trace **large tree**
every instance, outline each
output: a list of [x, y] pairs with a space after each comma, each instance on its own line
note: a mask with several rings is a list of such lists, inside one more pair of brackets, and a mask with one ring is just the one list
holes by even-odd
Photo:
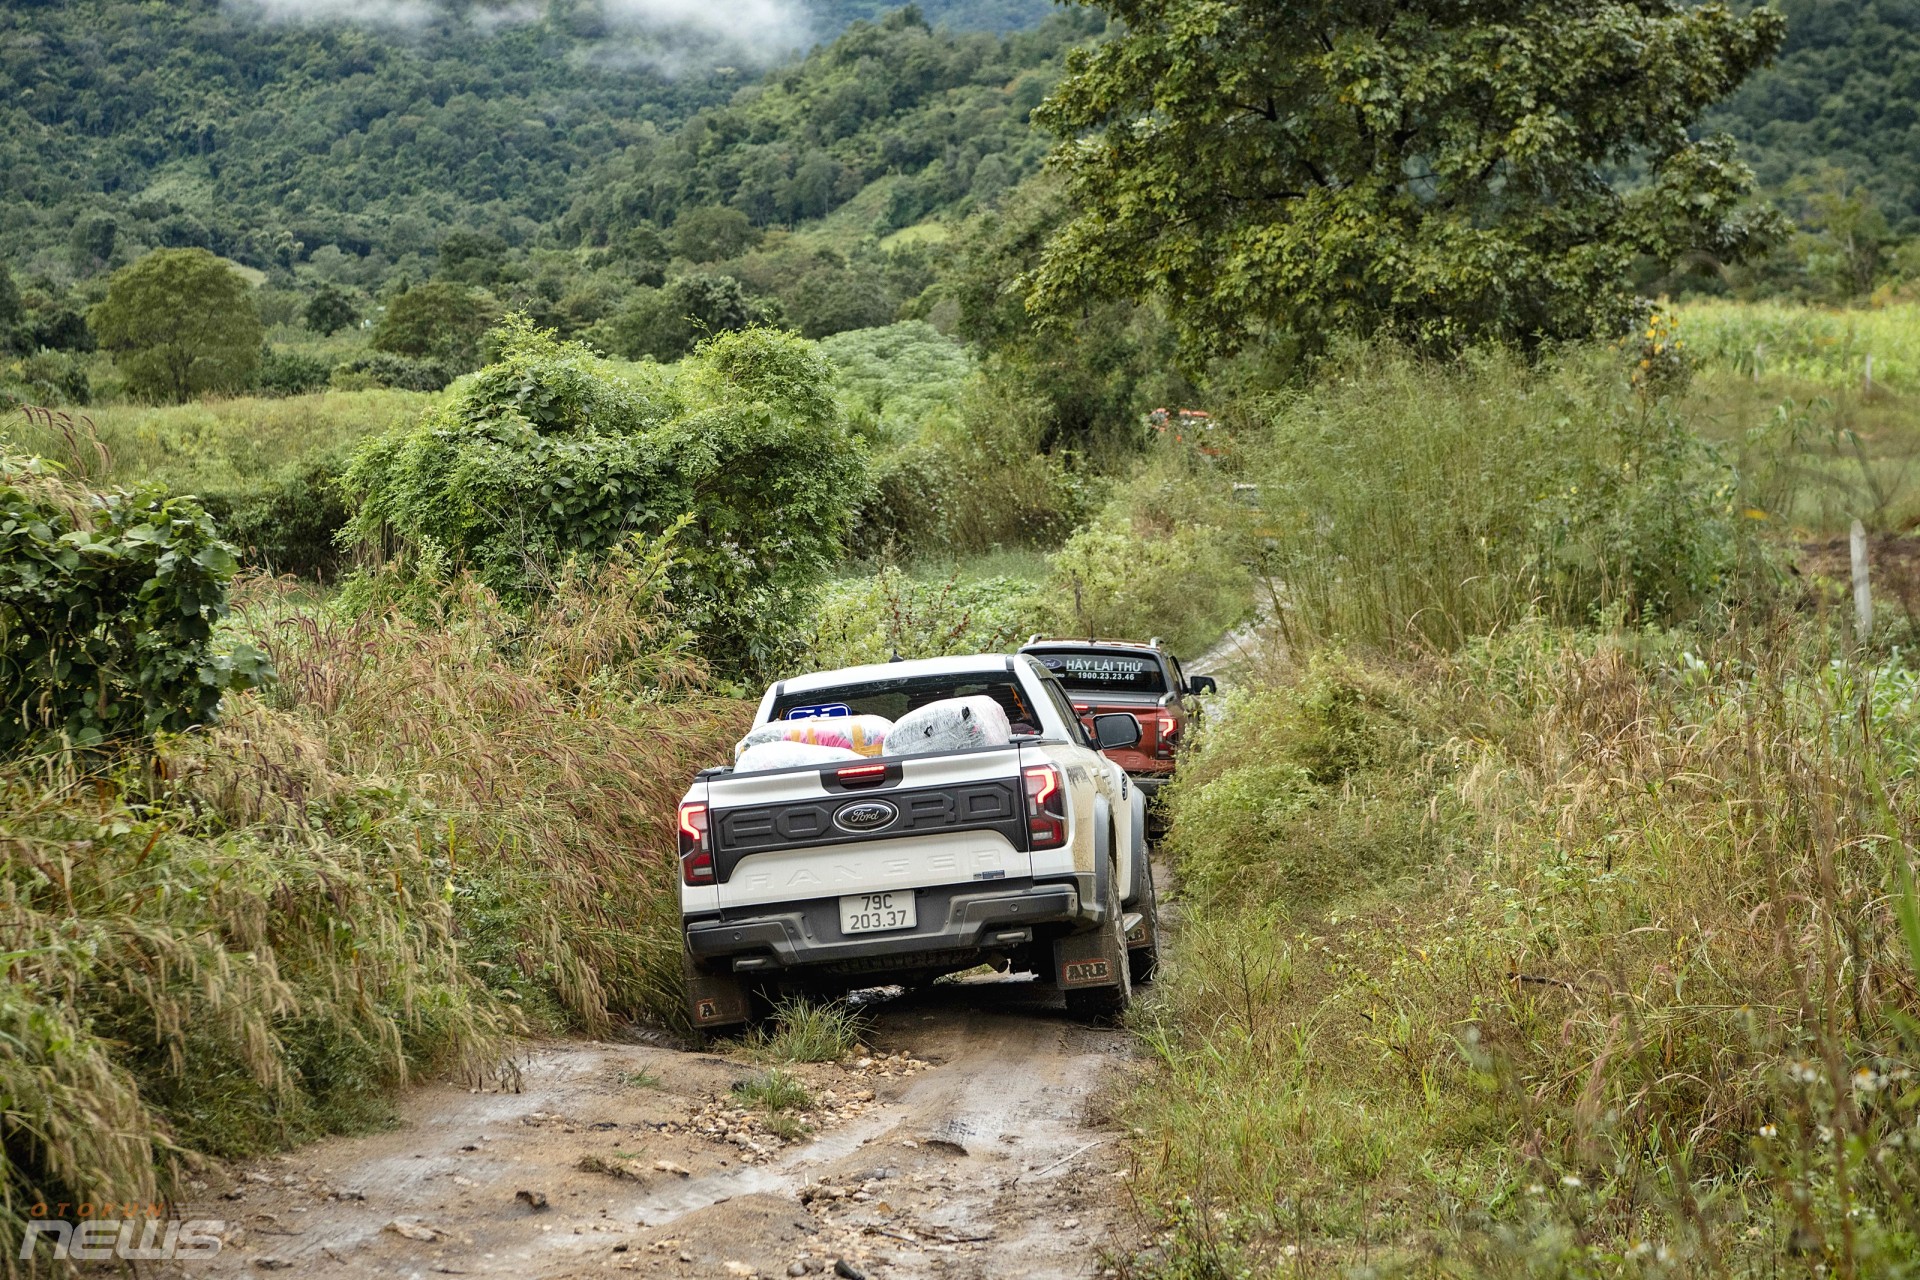
[[1336, 330], [1383, 331], [1431, 349], [1492, 337], [1529, 343], [1617, 329], [1631, 317], [1630, 269], [1639, 256], [1743, 258], [1775, 233], [1777, 217], [1742, 205], [1751, 176], [1724, 139], [1692, 137], [1690, 123], [1774, 54], [1783, 37], [1778, 13], [1674, 0], [1099, 0], [1123, 25], [1115, 38], [1073, 56], [1068, 76], [1038, 114], [1063, 139], [1051, 161], [1066, 177], [1074, 208], [1031, 277], [1030, 305], [1043, 314], [1070, 312], [1090, 296], [1161, 296], [1192, 347], [1217, 354], [1264, 335], [1290, 333], [1311, 343]]
[[112, 352], [130, 393], [142, 399], [178, 403], [210, 391], [237, 391], [248, 386], [259, 359], [262, 331], [250, 284], [224, 260], [203, 249], [157, 249], [112, 275], [106, 297], [89, 311], [88, 322], [103, 347]]

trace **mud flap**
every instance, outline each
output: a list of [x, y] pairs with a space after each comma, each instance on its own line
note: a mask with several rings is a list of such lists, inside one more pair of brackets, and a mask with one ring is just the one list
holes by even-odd
[[1068, 990], [1081, 988], [1118, 986], [1122, 981], [1122, 968], [1127, 962], [1122, 948], [1116, 946], [1118, 931], [1109, 926], [1057, 939], [1054, 945], [1055, 970], [1060, 986]]
[[689, 1013], [694, 1027], [700, 1030], [747, 1022], [751, 1015], [751, 1003], [746, 985], [734, 974], [709, 974], [700, 972], [687, 956], [684, 966]]
[[1127, 912], [1124, 917], [1124, 934], [1126, 946], [1131, 949], [1149, 946], [1154, 941], [1148, 925], [1146, 914], [1142, 912]]

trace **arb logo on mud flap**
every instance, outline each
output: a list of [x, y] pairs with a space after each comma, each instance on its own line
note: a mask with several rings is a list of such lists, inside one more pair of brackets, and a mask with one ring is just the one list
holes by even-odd
[[1062, 980], [1064, 986], [1094, 985], [1110, 983], [1112, 979], [1109, 961], [1103, 957], [1069, 962], [1063, 965]]
[[710, 998], [702, 998], [695, 1003], [694, 1018], [697, 1023], [706, 1023], [718, 1020], [720, 1016], [717, 1002]]

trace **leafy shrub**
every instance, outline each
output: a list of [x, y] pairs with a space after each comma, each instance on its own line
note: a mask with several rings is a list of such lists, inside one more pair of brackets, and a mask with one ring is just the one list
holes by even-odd
[[65, 406], [85, 406], [92, 400], [92, 388], [85, 366], [64, 352], [41, 350], [0, 364], [0, 409], [21, 404]]
[[491, 297], [454, 281], [428, 281], [413, 286], [390, 301], [374, 327], [370, 341], [375, 351], [433, 361], [457, 369], [471, 368], [477, 362], [482, 338], [498, 314]]
[[837, 383], [851, 415], [869, 414], [883, 438], [910, 440], [928, 425], [952, 417], [975, 373], [975, 363], [968, 350], [923, 320], [837, 333], [820, 341], [820, 349], [835, 366]]
[[1005, 547], [1044, 547], [1056, 545], [1092, 508], [1098, 485], [1059, 456], [1048, 456], [995, 430], [949, 427], [929, 431], [925, 439], [881, 455], [874, 466], [872, 495], [861, 511], [851, 547], [857, 555], [875, 557], [891, 554], [906, 557], [968, 555]]
[[370, 441], [354, 458], [346, 482], [362, 499], [355, 527], [372, 544], [394, 537], [424, 565], [449, 557], [509, 600], [525, 601], [547, 591], [560, 567], [575, 555], [601, 557], [637, 533], [651, 536], [679, 527], [672, 590], [707, 654], [733, 672], [758, 672], [784, 652], [809, 585], [834, 561], [866, 484], [863, 450], [848, 434], [832, 395], [831, 370], [806, 341], [764, 329], [717, 337], [674, 372], [643, 372], [638, 382], [618, 376], [590, 351], [516, 319], [499, 333], [500, 360], [459, 383], [445, 403], [407, 429]]
[[386, 352], [376, 352], [334, 365], [327, 383], [336, 390], [351, 391], [374, 389], [388, 389], [412, 391], [439, 391], [449, 384], [456, 375], [454, 365], [437, 358], [417, 358]]
[[247, 645], [215, 646], [214, 627], [227, 613], [227, 586], [237, 562], [198, 503], [154, 488], [87, 499], [50, 478], [35, 460], [0, 458], [0, 682], [7, 718], [0, 722], [0, 751], [16, 751], [31, 741], [56, 737], [81, 745], [203, 724], [214, 718], [225, 691], [252, 687], [271, 673], [262, 654]]
[[1252, 600], [1252, 577], [1240, 557], [1240, 543], [1230, 531], [1197, 523], [1162, 532], [1146, 531], [1110, 513], [1076, 531], [1050, 560], [1047, 599], [1050, 628], [1058, 632], [1144, 640], [1159, 635], [1178, 653], [1191, 656], [1206, 648], [1248, 613]]
[[1669, 402], [1639, 397], [1612, 359], [1580, 353], [1530, 369], [1510, 355], [1483, 352], [1457, 365], [1428, 364], [1389, 348], [1351, 349], [1317, 386], [1272, 407], [1269, 428], [1239, 441], [1259, 489], [1269, 569], [1284, 589], [1282, 618], [1295, 636], [1334, 636], [1371, 645], [1451, 645], [1516, 621], [1537, 607], [1571, 621], [1590, 621], [1609, 608], [1650, 620], [1684, 618], [1712, 605], [1730, 585], [1743, 553], [1733, 510], [1733, 477]]
[[277, 396], [299, 395], [324, 388], [328, 385], [333, 366], [323, 358], [296, 351], [290, 351], [269, 347], [263, 353], [254, 377], [255, 388], [265, 394]]
[[892, 657], [916, 658], [1012, 650], [1041, 625], [1043, 609], [1033, 583], [1006, 576], [964, 582], [955, 576], [939, 583], [916, 582], [895, 566], [886, 566], [873, 576], [832, 582], [819, 594], [809, 612], [814, 624], [804, 643], [804, 664], [815, 670], [889, 661]]
[[292, 574], [311, 579], [329, 579], [337, 576], [345, 557], [338, 539], [353, 517], [341, 487], [345, 462], [334, 455], [292, 464], [258, 485], [233, 493], [210, 493], [203, 500], [207, 510], [237, 549], [244, 564], [272, 573]]

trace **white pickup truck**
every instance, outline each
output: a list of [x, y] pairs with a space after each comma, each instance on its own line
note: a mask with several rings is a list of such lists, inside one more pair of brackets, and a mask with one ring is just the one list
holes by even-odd
[[1158, 950], [1154, 892], [1147, 852], [1144, 799], [1125, 771], [1101, 753], [1137, 744], [1141, 729], [1131, 715], [1099, 716], [1083, 727], [1057, 677], [1028, 655], [993, 655], [905, 661], [810, 674], [777, 683], [764, 694], [754, 724], [824, 716], [901, 716], [936, 700], [985, 696], [1007, 712], [1008, 742], [926, 754], [896, 754], [890, 741], [880, 756], [744, 773], [725, 766], [700, 772], [679, 806], [679, 847], [689, 1009], [695, 1026], [704, 1032], [748, 1022], [778, 996], [920, 982], [985, 963], [1027, 970], [1063, 990], [1069, 1012], [1092, 1021], [1110, 1019], [1126, 1008], [1134, 983], [1150, 977]]

